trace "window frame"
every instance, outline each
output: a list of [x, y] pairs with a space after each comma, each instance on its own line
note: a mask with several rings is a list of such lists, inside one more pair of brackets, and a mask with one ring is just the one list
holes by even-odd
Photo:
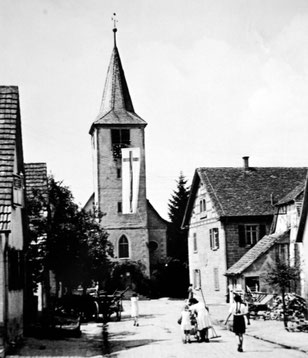
[[202, 219], [207, 217], [207, 209], [206, 200], [207, 199], [203, 198], [202, 199], [201, 198], [199, 202], [200, 218]]
[[[238, 225], [238, 227], [239, 233], [238, 231], [239, 239], [239, 247], [253, 247], [266, 233], [267, 229], [265, 224], [259, 223], [244, 223], [246, 224], [242, 224]], [[255, 233], [255, 239], [253, 236]], [[254, 228], [255, 230], [252, 229]]]
[[198, 248], [197, 237], [197, 233], [193, 233], [193, 252], [196, 253], [198, 252]]
[[[122, 234], [118, 241], [118, 258], [121, 259], [127, 259], [131, 256], [129, 256], [130, 251], [129, 246], [129, 241], [125, 234]], [[125, 240], [125, 242], [121, 242], [121, 241]], [[124, 255], [123, 253], [123, 252], [125, 253]], [[125, 255], [126, 253], [128, 254], [126, 255]]]
[[220, 291], [219, 276], [219, 269], [218, 267], [214, 267], [213, 269], [214, 277], [214, 290], [216, 291]]
[[201, 288], [201, 273], [200, 269], [194, 269], [193, 274], [193, 281], [194, 289], [196, 290], [200, 290]]
[[210, 242], [210, 246], [211, 250], [215, 251], [219, 249], [219, 228], [210, 228], [209, 230]]
[[122, 155], [121, 150], [123, 148], [129, 148], [131, 144], [131, 133], [130, 129], [126, 128], [112, 128], [110, 129], [111, 143], [111, 147], [113, 154], [114, 159], [121, 159]]

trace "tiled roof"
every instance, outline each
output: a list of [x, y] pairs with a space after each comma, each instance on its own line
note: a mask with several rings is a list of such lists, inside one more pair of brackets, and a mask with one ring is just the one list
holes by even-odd
[[5, 205], [0, 205], [0, 231], [6, 231], [10, 229], [11, 211], [11, 206]]
[[302, 200], [305, 187], [305, 180], [303, 180], [302, 183], [297, 186], [292, 190], [277, 203], [276, 205], [282, 205], [299, 200]]
[[199, 168], [197, 171], [202, 181], [206, 186], [210, 196], [218, 212], [219, 216], [248, 216], [273, 215], [273, 202], [276, 203], [295, 187], [302, 183], [307, 174], [307, 168], [260, 167], [247, 170], [240, 168]]
[[213, 168], [201, 167], [196, 169], [193, 179], [189, 198], [184, 217], [182, 226], [186, 227], [189, 223], [194, 204], [195, 198], [200, 182], [205, 186], [217, 213], [219, 217], [263, 216], [273, 215], [274, 211], [273, 205], [277, 203], [285, 196], [305, 180], [307, 173], [307, 168], [301, 167], [258, 167], [246, 169], [242, 168], [223, 167]]
[[14, 164], [15, 149], [17, 146], [17, 140], [21, 140], [19, 97], [18, 87], [14, 86], [0, 86], [0, 230], [8, 230], [9, 228], [12, 200], [12, 188]]
[[91, 132], [93, 125], [100, 124], [98, 125], [109, 124], [117, 124], [121, 125], [126, 124], [131, 124], [146, 125], [146, 122], [135, 113], [126, 80], [124, 72], [117, 47], [115, 46], [113, 50], [107, 74], [103, 95], [100, 111], [95, 122], [93, 124], [90, 131]]
[[24, 163], [25, 174], [26, 194], [27, 201], [33, 199], [34, 193], [35, 190], [39, 190], [45, 199], [48, 200], [48, 189], [47, 172], [47, 168], [46, 163]]
[[259, 241], [247, 252], [233, 265], [227, 270], [225, 275], [228, 276], [234, 275], [238, 275], [242, 273], [250, 266], [261, 256], [267, 252], [275, 243], [282, 241], [289, 240], [290, 232], [289, 230], [281, 234], [274, 234], [265, 236]]

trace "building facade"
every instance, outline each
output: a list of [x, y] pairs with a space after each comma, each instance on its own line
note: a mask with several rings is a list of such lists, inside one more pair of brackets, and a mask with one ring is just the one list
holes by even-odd
[[0, 355], [3, 355], [7, 347], [11, 344], [17, 343], [22, 337], [24, 324], [23, 318], [24, 298], [24, 247], [25, 225], [24, 200], [24, 178], [23, 155], [20, 112], [18, 87], [14, 86], [0, 86], [0, 190], [0, 306]]
[[288, 193], [303, 181], [307, 172], [307, 168], [254, 168], [249, 166], [248, 157], [244, 157], [244, 168], [200, 168], [196, 169], [182, 227], [188, 227], [189, 231], [188, 241], [190, 280], [196, 289], [201, 291], [207, 302], [225, 302], [228, 297], [228, 283], [225, 273], [233, 265], [261, 239], [270, 232], [274, 214], [274, 205]]
[[[226, 275], [228, 279], [228, 285], [230, 292], [239, 291], [257, 291], [269, 293], [275, 293], [276, 288], [269, 285], [266, 279], [266, 273], [270, 271], [276, 265], [277, 261], [288, 263], [292, 266], [298, 266], [300, 263], [300, 245], [296, 242], [296, 238], [303, 199], [304, 185], [304, 181], [290, 192], [275, 205], [275, 213], [270, 235], [266, 235], [259, 241], [233, 265], [227, 270]], [[301, 295], [301, 283], [297, 282], [292, 284], [291, 290]]]
[[150, 227], [153, 222], [153, 209], [147, 200], [146, 191], [145, 129], [147, 123], [135, 113], [118, 50], [115, 42], [107, 74], [103, 96], [99, 113], [90, 130], [92, 145], [94, 181], [94, 193], [86, 205], [87, 210], [91, 209], [102, 213], [101, 224], [108, 233], [114, 248], [114, 257], [119, 260], [129, 260], [141, 262], [144, 266], [146, 274], [150, 276], [150, 263], [164, 260], [166, 256], [166, 240], [167, 224], [155, 211], [155, 230]]

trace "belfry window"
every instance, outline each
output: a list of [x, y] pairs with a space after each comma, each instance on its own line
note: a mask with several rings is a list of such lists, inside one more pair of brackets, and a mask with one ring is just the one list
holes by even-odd
[[121, 258], [129, 258], [129, 244], [128, 240], [125, 235], [122, 235], [119, 240], [118, 245], [118, 257]]
[[127, 148], [129, 147], [131, 142], [130, 139], [130, 130], [128, 129], [111, 129], [111, 139], [113, 155], [115, 159], [120, 159], [121, 157], [121, 149], [123, 148]]

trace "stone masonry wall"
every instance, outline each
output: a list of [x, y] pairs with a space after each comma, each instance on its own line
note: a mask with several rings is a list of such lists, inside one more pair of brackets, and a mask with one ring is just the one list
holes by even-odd
[[[248, 222], [236, 222], [225, 224], [226, 239], [227, 261], [227, 268], [231, 267], [234, 263], [238, 261], [252, 246], [240, 247], [239, 244], [239, 225], [247, 223]], [[271, 222], [265, 222], [255, 221], [250, 219], [249, 224], [266, 224], [266, 232], [269, 233], [270, 227]]]

